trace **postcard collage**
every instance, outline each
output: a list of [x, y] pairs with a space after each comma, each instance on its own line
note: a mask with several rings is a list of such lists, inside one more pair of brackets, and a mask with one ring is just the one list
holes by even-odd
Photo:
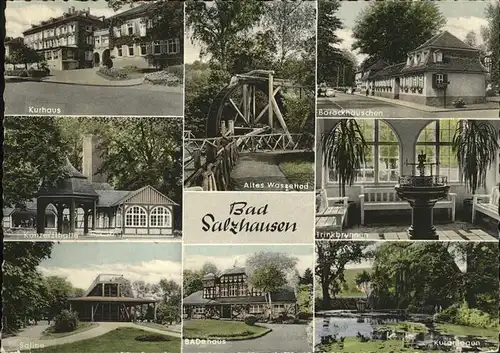
[[5, 29], [3, 178], [2, 353], [390, 353], [499, 352], [500, 108], [500, 0], [468, 1], [291, 1], [169, 1], [165, 0], [25, 1], [4, 2]]

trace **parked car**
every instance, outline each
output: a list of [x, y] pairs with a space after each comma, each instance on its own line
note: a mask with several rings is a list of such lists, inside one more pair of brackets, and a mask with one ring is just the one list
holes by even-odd
[[318, 91], [317, 93], [318, 97], [325, 97], [327, 92], [327, 89], [326, 84], [323, 83], [318, 86]]
[[336, 92], [335, 89], [329, 88], [327, 89], [326, 90], [326, 94], [325, 92], [326, 97], [334, 97], [336, 96]]

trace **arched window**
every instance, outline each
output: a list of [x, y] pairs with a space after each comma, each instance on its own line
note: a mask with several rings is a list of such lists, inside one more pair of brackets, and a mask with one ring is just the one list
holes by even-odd
[[150, 227], [155, 227], [170, 228], [172, 225], [172, 217], [170, 209], [167, 208], [163, 206], [157, 206], [151, 211], [150, 218]]
[[128, 208], [125, 215], [125, 226], [128, 227], [147, 227], [147, 213], [145, 209], [143, 207], [139, 206], [133, 206], [129, 208]]
[[[368, 146], [367, 152], [365, 156], [365, 164], [358, 172], [356, 183], [374, 183], [397, 182], [400, 172], [400, 147], [398, 138], [390, 126], [385, 122], [381, 120], [369, 119], [356, 119], [361, 131]], [[335, 171], [329, 168], [329, 182], [337, 182]]]
[[446, 176], [449, 182], [460, 182], [460, 172], [456, 155], [452, 150], [452, 145], [453, 137], [460, 123], [459, 119], [446, 119], [444, 120], [434, 121], [430, 123], [421, 131], [416, 144], [416, 155], [420, 154], [422, 151], [426, 154], [428, 163], [434, 163], [439, 162], [438, 166], [427, 167], [425, 173], [430, 176], [431, 170], [434, 175]]

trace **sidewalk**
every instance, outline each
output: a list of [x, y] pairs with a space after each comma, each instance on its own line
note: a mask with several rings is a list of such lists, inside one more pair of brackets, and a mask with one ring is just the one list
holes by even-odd
[[499, 104], [490, 99], [487, 103], [470, 105], [463, 108], [455, 108], [451, 107], [449, 108], [437, 107], [429, 106], [401, 100], [382, 97], [362, 94], [357, 92], [355, 92], [356, 95], [372, 99], [381, 101], [392, 104], [398, 105], [417, 110], [429, 112], [439, 112], [462, 111], [487, 110], [499, 110]]

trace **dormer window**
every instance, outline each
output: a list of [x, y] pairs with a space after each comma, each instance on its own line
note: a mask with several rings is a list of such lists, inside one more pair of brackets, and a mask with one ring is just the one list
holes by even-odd
[[407, 59], [407, 64], [408, 66], [411, 65], [412, 58], [410, 57], [412, 56], [408, 56]]
[[442, 52], [438, 51], [434, 52], [434, 61], [440, 63], [443, 61], [443, 57]]

